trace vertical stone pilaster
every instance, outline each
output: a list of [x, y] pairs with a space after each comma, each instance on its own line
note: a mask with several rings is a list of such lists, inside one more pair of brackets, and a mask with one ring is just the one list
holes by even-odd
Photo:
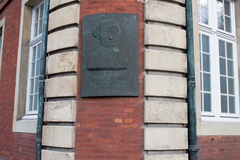
[[48, 43], [47, 50], [48, 54], [46, 62], [46, 76], [48, 76], [45, 85], [45, 93], [44, 120], [48, 124], [43, 126], [43, 140], [42, 145], [46, 147], [46, 149], [42, 150], [42, 160], [60, 159], [63, 160], [75, 160], [75, 154], [74, 150], [75, 146], [75, 136], [76, 108], [77, 86], [77, 76], [78, 54], [79, 32], [79, 25], [80, 9], [79, 0], [50, 0], [49, 28]]
[[187, 75], [186, 30], [182, 28], [186, 27], [186, 9], [181, 5], [186, 2], [177, 0], [169, 1], [163, 1], [145, 0], [145, 30], [144, 37], [145, 35], [144, 43], [146, 47], [145, 50], [145, 79], [144, 84], [146, 101], [145, 99], [144, 112], [145, 117], [144, 122], [146, 125], [144, 135], [144, 148], [146, 152], [144, 159], [146, 160], [153, 159], [176, 159], [187, 160], [189, 155], [185, 153], [188, 148], [188, 128], [185, 127], [188, 122], [187, 107], [187, 80], [186, 75]]

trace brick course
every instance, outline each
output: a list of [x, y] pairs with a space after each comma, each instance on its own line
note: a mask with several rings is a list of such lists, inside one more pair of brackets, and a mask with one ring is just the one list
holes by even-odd
[[198, 153], [198, 159], [201, 160], [239, 160], [240, 154], [240, 136], [198, 136], [198, 148], [200, 149]]
[[[35, 134], [17, 133], [13, 133], [12, 130], [13, 119], [14, 101], [15, 91], [16, 69], [17, 59], [19, 36], [20, 19], [21, 13], [21, 0], [12, 0], [3, 10], [0, 15], [0, 21], [5, 17], [5, 24], [4, 39], [3, 50], [2, 63], [0, 85], [0, 145], [0, 156], [8, 159], [21, 160], [30, 160], [35, 159], [35, 151], [36, 153], [35, 141], [36, 137]], [[4, 5], [9, 0], [5, 0], [0, 6]]]
[[81, 55], [81, 30], [82, 18], [88, 15], [104, 13], [131, 13], [138, 14], [139, 24], [139, 97], [114, 97], [82, 98], [80, 97], [81, 67], [81, 56], [79, 56], [78, 71], [78, 103], [76, 131], [76, 160], [89, 159], [104, 159], [125, 160], [129, 159], [140, 160], [143, 158], [143, 104], [144, 100], [143, 89], [143, 71], [144, 67], [143, 60], [144, 47], [143, 40], [143, 29], [144, 25], [143, 16], [143, 3], [136, 0], [82, 0], [81, 2], [80, 23], [80, 28], [79, 55]]

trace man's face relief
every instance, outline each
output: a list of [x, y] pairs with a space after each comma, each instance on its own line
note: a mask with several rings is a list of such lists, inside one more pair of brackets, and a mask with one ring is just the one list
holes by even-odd
[[101, 28], [101, 32], [99, 36], [101, 45], [102, 46], [106, 48], [111, 48], [116, 46], [118, 39], [118, 30], [117, 26], [113, 25], [102, 25]]

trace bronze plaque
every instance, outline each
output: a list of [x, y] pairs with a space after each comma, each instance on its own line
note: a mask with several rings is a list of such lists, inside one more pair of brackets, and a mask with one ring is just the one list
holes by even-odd
[[113, 96], [139, 96], [138, 81], [138, 14], [114, 13], [108, 13], [106, 14], [100, 14], [83, 17], [82, 32], [82, 58], [81, 65], [82, 63], [81, 76], [81, 97]]

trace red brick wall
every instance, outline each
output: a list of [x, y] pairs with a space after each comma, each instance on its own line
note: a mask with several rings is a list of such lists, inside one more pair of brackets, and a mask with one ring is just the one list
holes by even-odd
[[198, 136], [198, 148], [200, 149], [198, 153], [199, 160], [239, 160], [240, 158], [240, 136]]
[[[123, 98], [123, 97], [89, 98], [80, 98], [81, 66], [81, 57], [79, 55], [78, 78], [78, 102], [76, 140], [76, 160], [89, 159], [100, 159], [104, 160], [108, 159], [121, 160], [129, 160], [127, 159], [141, 160], [143, 156], [143, 104], [144, 100], [143, 89], [143, 55], [144, 51], [143, 36], [143, 28], [144, 24], [143, 19], [143, 4], [137, 0], [81, 0], [81, 13], [80, 24], [82, 24], [82, 17], [88, 15], [104, 13], [131, 13], [138, 14], [139, 22], [139, 97], [129, 97]], [[80, 36], [79, 51], [81, 56], [81, 30], [80, 31]]]
[[35, 134], [31, 134], [13, 133], [12, 130], [13, 116], [14, 104], [15, 86], [16, 72], [17, 56], [18, 50], [19, 32], [21, 9], [21, 0], [12, 0], [6, 7], [0, 15], [0, 21], [5, 16], [5, 26], [4, 39], [3, 50], [2, 63], [0, 85], [0, 157], [17, 160], [31, 160], [35, 159]]

